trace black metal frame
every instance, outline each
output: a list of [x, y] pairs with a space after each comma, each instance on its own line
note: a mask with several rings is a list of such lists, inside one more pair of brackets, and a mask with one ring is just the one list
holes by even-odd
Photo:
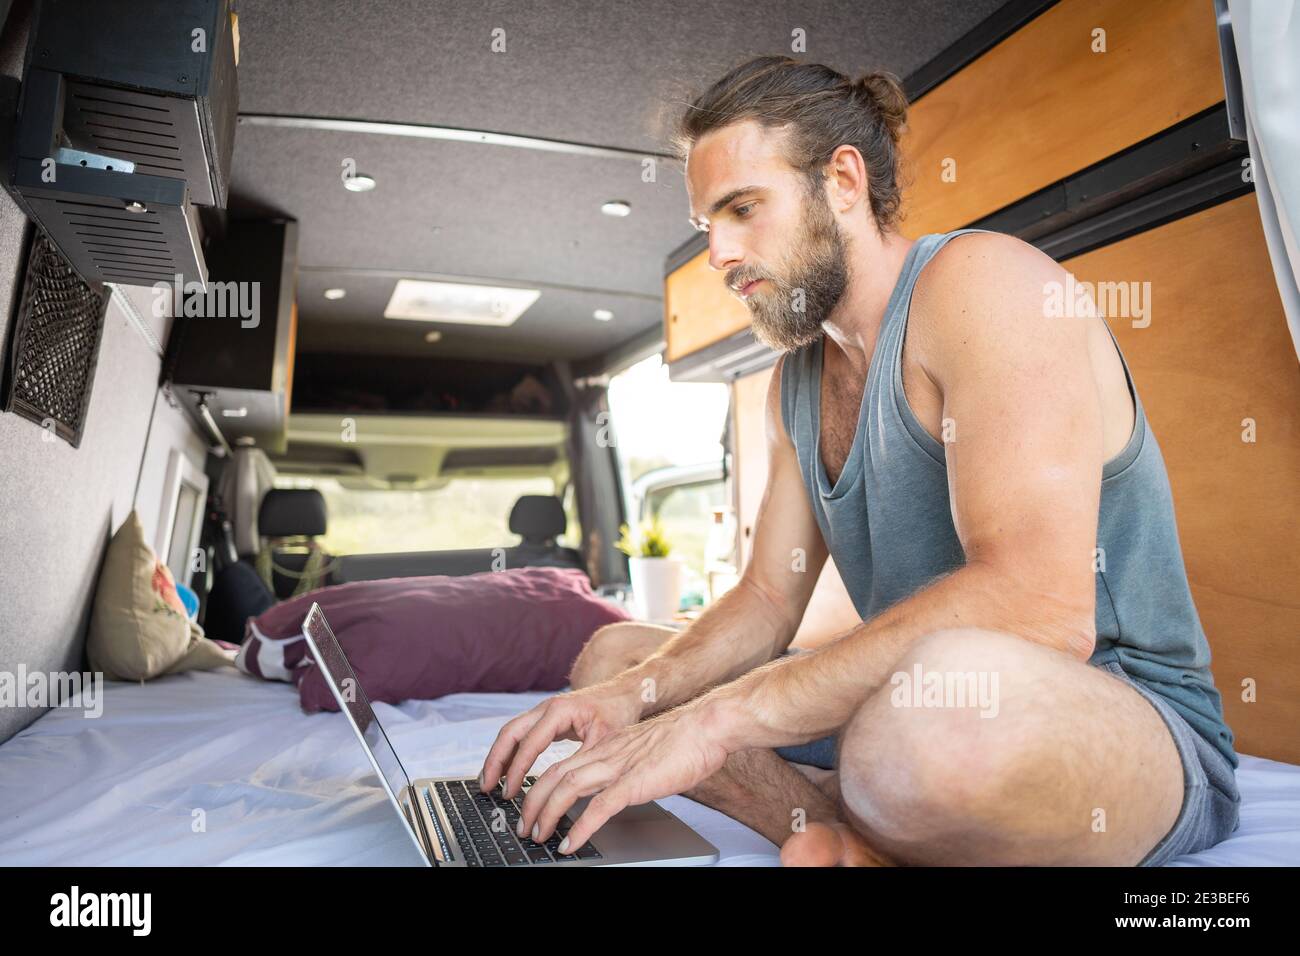
[[1117, 240], [1182, 215], [1252, 190], [1254, 185], [1244, 180], [1242, 161], [1249, 155], [1245, 143], [1233, 138], [1227, 110], [1222, 103], [970, 224], [974, 227], [1003, 232], [1028, 241], [1059, 260]]
[[1229, 161], [1153, 192], [1142, 195], [1122, 205], [1041, 238], [1033, 240], [1033, 244], [1060, 262], [1101, 246], [1102, 247], [1253, 191], [1254, 184], [1243, 180], [1244, 168], [1236, 159]]

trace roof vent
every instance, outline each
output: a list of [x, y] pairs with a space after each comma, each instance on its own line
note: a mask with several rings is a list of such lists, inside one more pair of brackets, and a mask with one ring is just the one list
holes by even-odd
[[509, 326], [540, 297], [540, 290], [499, 287], [408, 279], [400, 279], [383, 313], [386, 318], [500, 326]]

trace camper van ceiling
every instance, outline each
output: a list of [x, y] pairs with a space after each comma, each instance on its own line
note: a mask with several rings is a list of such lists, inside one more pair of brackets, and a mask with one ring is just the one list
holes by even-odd
[[[602, 4], [562, 2], [451, 4], [376, 1], [358, 19], [353, 6], [300, 0], [240, 0], [240, 124], [237, 129], [230, 207], [232, 215], [274, 213], [300, 221], [299, 351], [480, 357], [525, 362], [586, 358], [610, 351], [661, 326], [663, 259], [692, 235], [681, 169], [669, 157], [667, 131], [685, 102], [729, 67], [758, 51], [788, 50], [854, 73], [881, 67], [906, 77], [1002, 5], [1000, 0], [881, 0], [872, 4], [759, 2]], [[537, 301], [508, 327], [383, 319], [385, 308], [402, 278], [538, 289]], [[288, 116], [436, 127], [454, 139], [318, 128], [326, 123], [285, 125], [274, 120]], [[343, 188], [347, 171], [371, 176], [377, 188], [360, 194]], [[480, 141], [467, 130], [525, 138], [515, 146]], [[629, 204], [631, 215], [615, 217], [601, 213], [612, 199]], [[344, 289], [342, 298], [326, 298], [327, 289]]]

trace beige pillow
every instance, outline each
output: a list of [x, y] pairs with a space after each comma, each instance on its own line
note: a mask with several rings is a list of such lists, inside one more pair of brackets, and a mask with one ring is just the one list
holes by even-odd
[[140, 681], [186, 669], [207, 669], [233, 663], [234, 654], [204, 636], [202, 627], [188, 619], [169, 570], [159, 561], [145, 539], [138, 514], [133, 510], [110, 542], [98, 582], [87, 640], [87, 652], [91, 669], [102, 672], [106, 679]]

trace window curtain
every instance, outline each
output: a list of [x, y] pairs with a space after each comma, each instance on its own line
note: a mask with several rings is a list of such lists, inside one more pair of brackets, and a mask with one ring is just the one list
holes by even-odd
[[1296, 285], [1300, 270], [1300, 0], [1227, 0], [1240, 72], [1252, 169], [1260, 213], [1271, 260], [1293, 342], [1300, 357], [1300, 288]]

